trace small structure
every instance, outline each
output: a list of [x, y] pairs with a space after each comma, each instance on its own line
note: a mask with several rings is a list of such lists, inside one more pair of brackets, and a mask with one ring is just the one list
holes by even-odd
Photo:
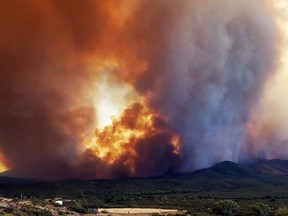
[[63, 200], [56, 200], [55, 203], [55, 205], [63, 206]]
[[53, 201], [54, 205], [57, 206], [63, 206], [64, 202], [62, 198], [60, 197], [56, 197]]

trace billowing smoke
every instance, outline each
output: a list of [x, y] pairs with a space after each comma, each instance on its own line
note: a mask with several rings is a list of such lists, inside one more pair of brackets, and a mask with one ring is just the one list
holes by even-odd
[[163, 77], [160, 82], [158, 92], [152, 102], [153, 106], [158, 107], [170, 117], [173, 128], [181, 137], [182, 161], [182, 169], [186, 171], [201, 167], [206, 167], [216, 162], [227, 160], [238, 161], [242, 156], [238, 149], [246, 142], [246, 125], [250, 118], [251, 110], [258, 102], [265, 82], [271, 73], [274, 65], [276, 35], [273, 20], [269, 17], [264, 4], [257, 1], [208, 1], [202, 2], [196, 1], [183, 4], [182, 10], [175, 11], [180, 22], [174, 25], [167, 39], [168, 50], [164, 55]]
[[[49, 179], [76, 178], [113, 178], [157, 175], [165, 173], [189, 171], [210, 165], [223, 160], [240, 161], [258, 157], [261, 150], [251, 153], [255, 144], [251, 134], [248, 130], [266, 85], [274, 72], [279, 50], [277, 44], [279, 33], [269, 0], [258, 1], [240, 0], [177, 0], [141, 1], [127, 0], [83, 1], [79, 0], [59, 1], [47, 0], [39, 1], [35, 0], [29, 1], [14, 0], [12, 1], [0, 1], [0, 69], [1, 73], [0, 86], [0, 146], [2, 163], [9, 169], [13, 169], [13, 175]], [[266, 144], [260, 148], [267, 150]]]

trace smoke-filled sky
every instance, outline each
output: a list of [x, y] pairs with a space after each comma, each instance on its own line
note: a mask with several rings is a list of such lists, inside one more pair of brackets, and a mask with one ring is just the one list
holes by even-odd
[[288, 159], [288, 86], [288, 0], [156, 0], [86, 0], [68, 0], [64, 1], [48, 0], [0, 0], [0, 155], [2, 171], [12, 169], [14, 176], [37, 178], [50, 180], [68, 178], [115, 178], [156, 175], [186, 172], [209, 166], [224, 160], [239, 162], [277, 158]]

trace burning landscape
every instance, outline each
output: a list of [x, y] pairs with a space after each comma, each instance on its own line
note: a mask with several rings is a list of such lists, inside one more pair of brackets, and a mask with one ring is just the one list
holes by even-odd
[[11, 170], [12, 176], [49, 180], [74, 178], [89, 179], [115, 179], [131, 177], [144, 177], [184, 173], [211, 166], [221, 161], [252, 162], [261, 159], [288, 159], [288, 99], [288, 0], [282, 0], [204, 0], [136, 0], [89, 0], [85, 1], [75, 0], [64, 1], [44, 0], [39, 1], [1, 0], [0, 5], [0, 98], [0, 145], [1, 171]]

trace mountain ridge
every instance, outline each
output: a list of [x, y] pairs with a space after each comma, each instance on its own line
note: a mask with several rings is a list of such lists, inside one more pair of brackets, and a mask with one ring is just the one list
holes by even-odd
[[[217, 177], [226, 177], [243, 178], [250, 179], [248, 178], [257, 179], [263, 179], [272, 178], [276, 176], [283, 176], [288, 175], [288, 160], [274, 159], [276, 160], [260, 160], [253, 163], [249, 163], [243, 164], [230, 161], [224, 161], [217, 163], [211, 167], [199, 169], [194, 171], [185, 173], [177, 174], [168, 174], [156, 176], [148, 177], [140, 177], [128, 178], [122, 179], [122, 181], [126, 181], [138, 179], [148, 180], [149, 179], [165, 178], [172, 179], [182, 178]], [[56, 182], [69, 181], [70, 179], [57, 180], [53, 181], [45, 181], [37, 179], [29, 178], [23, 178], [17, 177], [15, 170], [10, 170], [0, 173], [0, 184], [14, 184], [16, 185], [27, 184], [51, 182]], [[112, 181], [114, 180], [98, 179], [97, 179], [91, 181]], [[90, 181], [92, 180], [75, 179], [81, 181]], [[121, 179], [116, 180], [121, 181]]]
[[271, 161], [258, 161], [254, 163], [246, 164], [239, 164], [229, 161], [224, 161], [207, 168], [197, 170], [189, 173], [168, 175], [143, 178], [116, 179], [110, 180], [97, 179], [93, 180], [70, 179], [55, 181], [39, 181], [31, 179], [23, 179], [4, 177], [0, 177], [0, 196], [19, 196], [19, 194], [30, 194], [28, 196], [48, 198], [60, 196], [60, 197], [75, 198], [83, 195], [91, 197], [97, 197], [102, 200], [108, 200], [114, 197], [133, 197], [131, 198], [140, 197], [147, 200], [150, 196], [160, 197], [168, 195], [177, 194], [181, 196], [188, 194], [193, 197], [195, 193], [201, 196], [207, 196], [208, 193], [212, 196], [231, 198], [229, 196], [236, 197], [256, 197], [271, 196], [286, 197], [288, 189], [288, 172], [286, 168], [288, 165], [288, 161], [282, 160], [273, 160]]

